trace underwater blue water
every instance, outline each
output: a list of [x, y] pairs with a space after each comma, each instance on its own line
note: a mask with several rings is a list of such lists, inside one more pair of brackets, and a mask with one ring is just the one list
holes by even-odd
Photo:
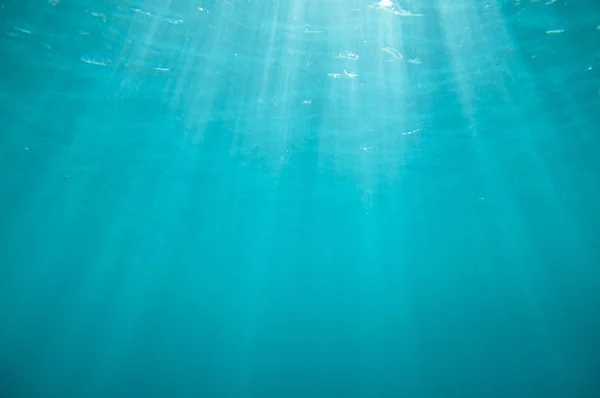
[[0, 397], [229, 397], [594, 398], [600, 396], [600, 7], [598, 1], [460, 0], [384, 1], [248, 0], [4, 0], [0, 2]]

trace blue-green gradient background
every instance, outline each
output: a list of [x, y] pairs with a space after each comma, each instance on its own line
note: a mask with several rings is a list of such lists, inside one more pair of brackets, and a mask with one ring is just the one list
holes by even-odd
[[598, 1], [425, 0], [388, 5], [359, 0], [137, 0], [1, 0], [0, 9], [0, 398], [236, 397], [593, 398], [600, 396], [600, 5]]

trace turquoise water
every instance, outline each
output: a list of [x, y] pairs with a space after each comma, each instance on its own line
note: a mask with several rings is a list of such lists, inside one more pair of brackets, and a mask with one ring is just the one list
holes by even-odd
[[415, 2], [206, 0], [133, 1], [2, 0], [0, 8], [0, 398], [43, 397], [412, 397], [417, 398], [598, 397], [600, 356], [600, 5], [597, 1], [424, 0]]

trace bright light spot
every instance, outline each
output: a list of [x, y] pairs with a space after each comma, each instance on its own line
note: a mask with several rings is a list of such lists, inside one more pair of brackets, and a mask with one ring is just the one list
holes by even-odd
[[319, 34], [324, 32], [320, 30], [314, 30], [306, 28], [303, 33], [306, 34]]
[[394, 59], [398, 60], [402, 60], [404, 58], [402, 54], [396, 49], [391, 47], [382, 47], [381, 50], [382, 51], [388, 54]]
[[15, 30], [22, 33], [29, 35], [32, 33], [30, 30], [24, 28], [20, 28], [16, 27], [13, 29]]
[[335, 56], [334, 59], [340, 59], [353, 60], [357, 60], [359, 59], [359, 55], [352, 52], [348, 50], [346, 50], [341, 53]]
[[104, 14], [103, 13], [91, 12], [91, 14], [92, 16], [100, 19], [105, 23], [107, 22], [107, 16]]
[[378, 2], [370, 5], [367, 7], [388, 12], [398, 16], [405, 17], [421, 17], [425, 15], [418, 13], [414, 13], [408, 10], [407, 10], [400, 6], [395, 4], [390, 0], [382, 0]]
[[344, 70], [344, 74], [349, 78], [353, 78], [358, 77], [358, 74], [349, 72], [345, 69]]
[[100, 66], [108, 66], [110, 65], [110, 61], [105, 59], [99, 59], [91, 57], [82, 56], [81, 58], [80, 58], [82, 62], [93, 65]]

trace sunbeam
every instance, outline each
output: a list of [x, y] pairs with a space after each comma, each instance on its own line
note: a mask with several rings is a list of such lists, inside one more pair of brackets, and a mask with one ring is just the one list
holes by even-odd
[[334, 0], [330, 1], [234, 0], [8, 0], [0, 4], [0, 310], [0, 397], [462, 397], [595, 397], [598, 390], [599, 289], [600, 155], [600, 5], [593, 1], [467, 0]]

